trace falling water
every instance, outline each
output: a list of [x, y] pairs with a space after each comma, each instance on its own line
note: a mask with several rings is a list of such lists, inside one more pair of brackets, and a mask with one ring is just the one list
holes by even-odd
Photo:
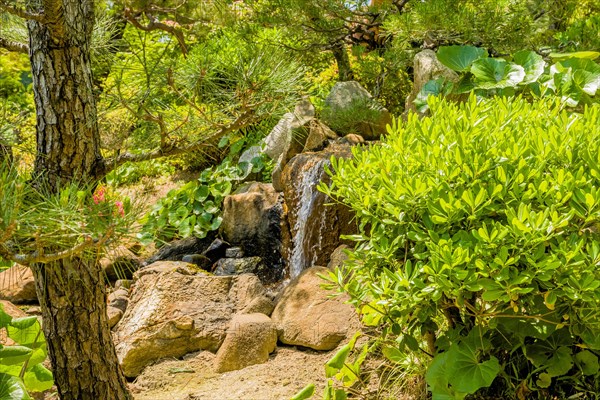
[[290, 260], [290, 279], [297, 276], [306, 268], [311, 266], [306, 264], [312, 261], [307, 259], [308, 255], [305, 253], [307, 234], [309, 228], [307, 224], [309, 217], [313, 211], [313, 207], [316, 200], [320, 193], [316, 187], [320, 181], [323, 170], [323, 164], [328, 163], [328, 159], [320, 159], [305, 171], [300, 182], [295, 187], [297, 193], [299, 193], [299, 199], [298, 203], [300, 206], [297, 212], [296, 222], [292, 231], [293, 236], [292, 241], [292, 252]]

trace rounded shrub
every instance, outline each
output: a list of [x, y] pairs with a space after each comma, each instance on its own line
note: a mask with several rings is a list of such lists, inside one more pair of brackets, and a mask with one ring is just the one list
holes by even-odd
[[353, 159], [332, 159], [332, 186], [320, 189], [355, 209], [361, 227], [354, 253], [343, 269], [331, 275], [359, 309], [365, 324], [378, 327], [387, 345], [382, 352], [393, 360], [398, 351], [414, 351], [431, 357], [426, 379], [434, 399], [462, 399], [471, 394], [531, 398], [591, 396], [599, 390], [600, 320], [600, 105], [587, 106], [581, 114], [567, 112], [557, 101], [541, 100], [530, 103], [521, 98], [497, 98], [481, 100], [472, 95], [466, 103], [454, 104], [438, 98], [430, 98], [431, 117], [420, 119], [413, 113], [406, 122], [397, 122], [380, 144], [353, 148]]

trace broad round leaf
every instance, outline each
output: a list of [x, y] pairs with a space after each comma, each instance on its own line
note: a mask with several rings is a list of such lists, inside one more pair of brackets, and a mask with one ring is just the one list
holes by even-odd
[[499, 59], [485, 58], [475, 61], [471, 67], [471, 71], [476, 78], [476, 87], [484, 89], [498, 89], [510, 87], [514, 87], [518, 84], [522, 82], [525, 77], [525, 72], [522, 66]]
[[534, 82], [543, 74], [546, 64], [542, 57], [538, 54], [532, 51], [521, 51], [514, 54], [513, 61], [524, 68], [525, 76], [522, 82], [524, 84], [526, 84]]
[[28, 369], [24, 376], [24, 381], [26, 388], [30, 391], [37, 392], [41, 392], [50, 389], [54, 383], [53, 376], [52, 372], [40, 364], [35, 364], [32, 368]]
[[0, 399], [5, 400], [31, 400], [31, 398], [28, 394], [26, 390], [22, 381], [17, 377], [6, 374], [0, 373]]
[[481, 388], [485, 387], [489, 387], [500, 371], [500, 365], [498, 359], [492, 356], [486, 361], [480, 362], [476, 349], [470, 345], [465, 343], [453, 344], [448, 352], [448, 358], [453, 366], [453, 372], [449, 377], [449, 382], [458, 392], [465, 393], [474, 393]]
[[447, 67], [455, 71], [463, 72], [469, 70], [473, 62], [481, 58], [487, 57], [487, 50], [471, 46], [443, 46], [445, 47], [440, 47], [437, 53], [437, 57], [440, 62]]

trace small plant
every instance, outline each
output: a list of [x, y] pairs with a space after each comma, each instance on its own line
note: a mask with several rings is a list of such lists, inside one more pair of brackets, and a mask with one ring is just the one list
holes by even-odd
[[556, 96], [569, 107], [575, 107], [581, 104], [590, 104], [597, 101], [596, 93], [600, 87], [600, 66], [592, 60], [600, 56], [600, 52], [584, 51], [572, 53], [551, 53], [552, 64], [547, 63], [542, 56], [532, 51], [520, 51], [507, 58], [489, 58], [486, 50], [471, 46], [449, 46], [439, 48], [437, 55], [440, 62], [460, 75], [458, 82], [448, 82], [443, 77], [426, 83], [415, 100], [418, 110], [422, 112], [427, 109], [427, 99], [429, 95], [465, 94], [473, 90], [479, 96], [489, 97], [494, 95], [511, 96], [519, 93], [535, 97]]
[[40, 392], [50, 389], [54, 383], [52, 373], [41, 364], [46, 360], [47, 354], [46, 342], [38, 320], [35, 316], [20, 318], [13, 318], [4, 311], [2, 304], [0, 304], [0, 332], [5, 331], [7, 336], [17, 344], [9, 346], [0, 344], [0, 399], [30, 400], [29, 392]]
[[386, 343], [396, 340], [398, 348], [432, 356], [426, 378], [434, 399], [463, 399], [470, 395], [502, 394], [507, 398], [592, 397], [600, 388], [600, 305], [600, 235], [600, 105], [586, 106], [582, 114], [568, 112], [557, 98], [532, 101], [499, 97], [480, 100], [472, 94], [465, 103], [455, 104], [436, 97], [430, 98], [431, 117], [420, 119], [412, 113], [406, 123], [397, 123], [380, 145], [353, 149], [354, 159], [332, 159], [332, 187], [321, 185], [319, 189], [355, 209], [360, 227], [356, 248], [346, 266], [331, 277], [358, 308], [365, 324], [380, 329]]

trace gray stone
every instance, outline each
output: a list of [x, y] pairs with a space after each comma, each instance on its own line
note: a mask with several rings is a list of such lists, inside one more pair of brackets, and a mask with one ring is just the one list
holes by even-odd
[[220, 373], [242, 369], [249, 366], [266, 362], [269, 358], [269, 354], [275, 350], [277, 341], [277, 336], [275, 325], [268, 316], [259, 313], [249, 314], [237, 315], [232, 319], [223, 345], [220, 347], [214, 360], [215, 371]]
[[226, 250], [225, 255], [226, 258], [240, 258], [244, 257], [244, 253], [241, 247], [233, 247]]
[[209, 258], [203, 255], [199, 254], [192, 254], [190, 255], [184, 255], [182, 258], [182, 262], [193, 264], [199, 267], [204, 270], [209, 271], [210, 271], [213, 263]]
[[342, 267], [344, 263], [348, 258], [347, 252], [351, 249], [348, 245], [342, 244], [335, 249], [330, 256], [330, 260], [327, 266], [330, 269], [334, 269], [340, 267]]
[[204, 252], [211, 244], [216, 237], [216, 231], [210, 231], [205, 238], [199, 239], [201, 238], [191, 237], [175, 241], [174, 241], [161, 247], [157, 252], [145, 261], [144, 265], [149, 265], [158, 261], [181, 261], [183, 256], [189, 254], [203, 254]]
[[405, 107], [406, 111], [416, 111], [416, 107], [413, 102], [423, 87], [428, 81], [442, 77], [450, 81], [456, 82], [459, 78], [457, 73], [440, 63], [436, 56], [436, 53], [432, 50], [427, 49], [420, 52], [416, 55], [413, 61], [414, 69], [414, 82], [412, 91], [406, 100]]
[[[358, 133], [368, 140], [378, 140], [381, 135], [386, 133], [386, 126], [392, 122], [391, 114], [380, 104], [374, 99], [371, 94], [356, 81], [336, 82], [325, 102], [325, 110], [324, 115], [328, 115], [326, 123], [332, 123], [340, 118], [350, 118], [349, 114], [354, 112], [353, 107], [363, 107], [369, 110], [369, 120], [357, 121], [353, 124], [358, 131]], [[337, 132], [341, 134], [353, 133], [351, 132]]]
[[254, 256], [256, 257], [236, 258], [224, 258], [219, 260], [216, 264], [214, 274], [218, 276], [237, 275], [248, 273], [255, 273], [257, 274], [263, 271], [265, 267], [260, 257]]
[[139, 269], [142, 265], [142, 260], [125, 246], [118, 246], [108, 250], [103, 258], [99, 262], [104, 272], [107, 279], [111, 282], [121, 279], [131, 279], [133, 273]]

